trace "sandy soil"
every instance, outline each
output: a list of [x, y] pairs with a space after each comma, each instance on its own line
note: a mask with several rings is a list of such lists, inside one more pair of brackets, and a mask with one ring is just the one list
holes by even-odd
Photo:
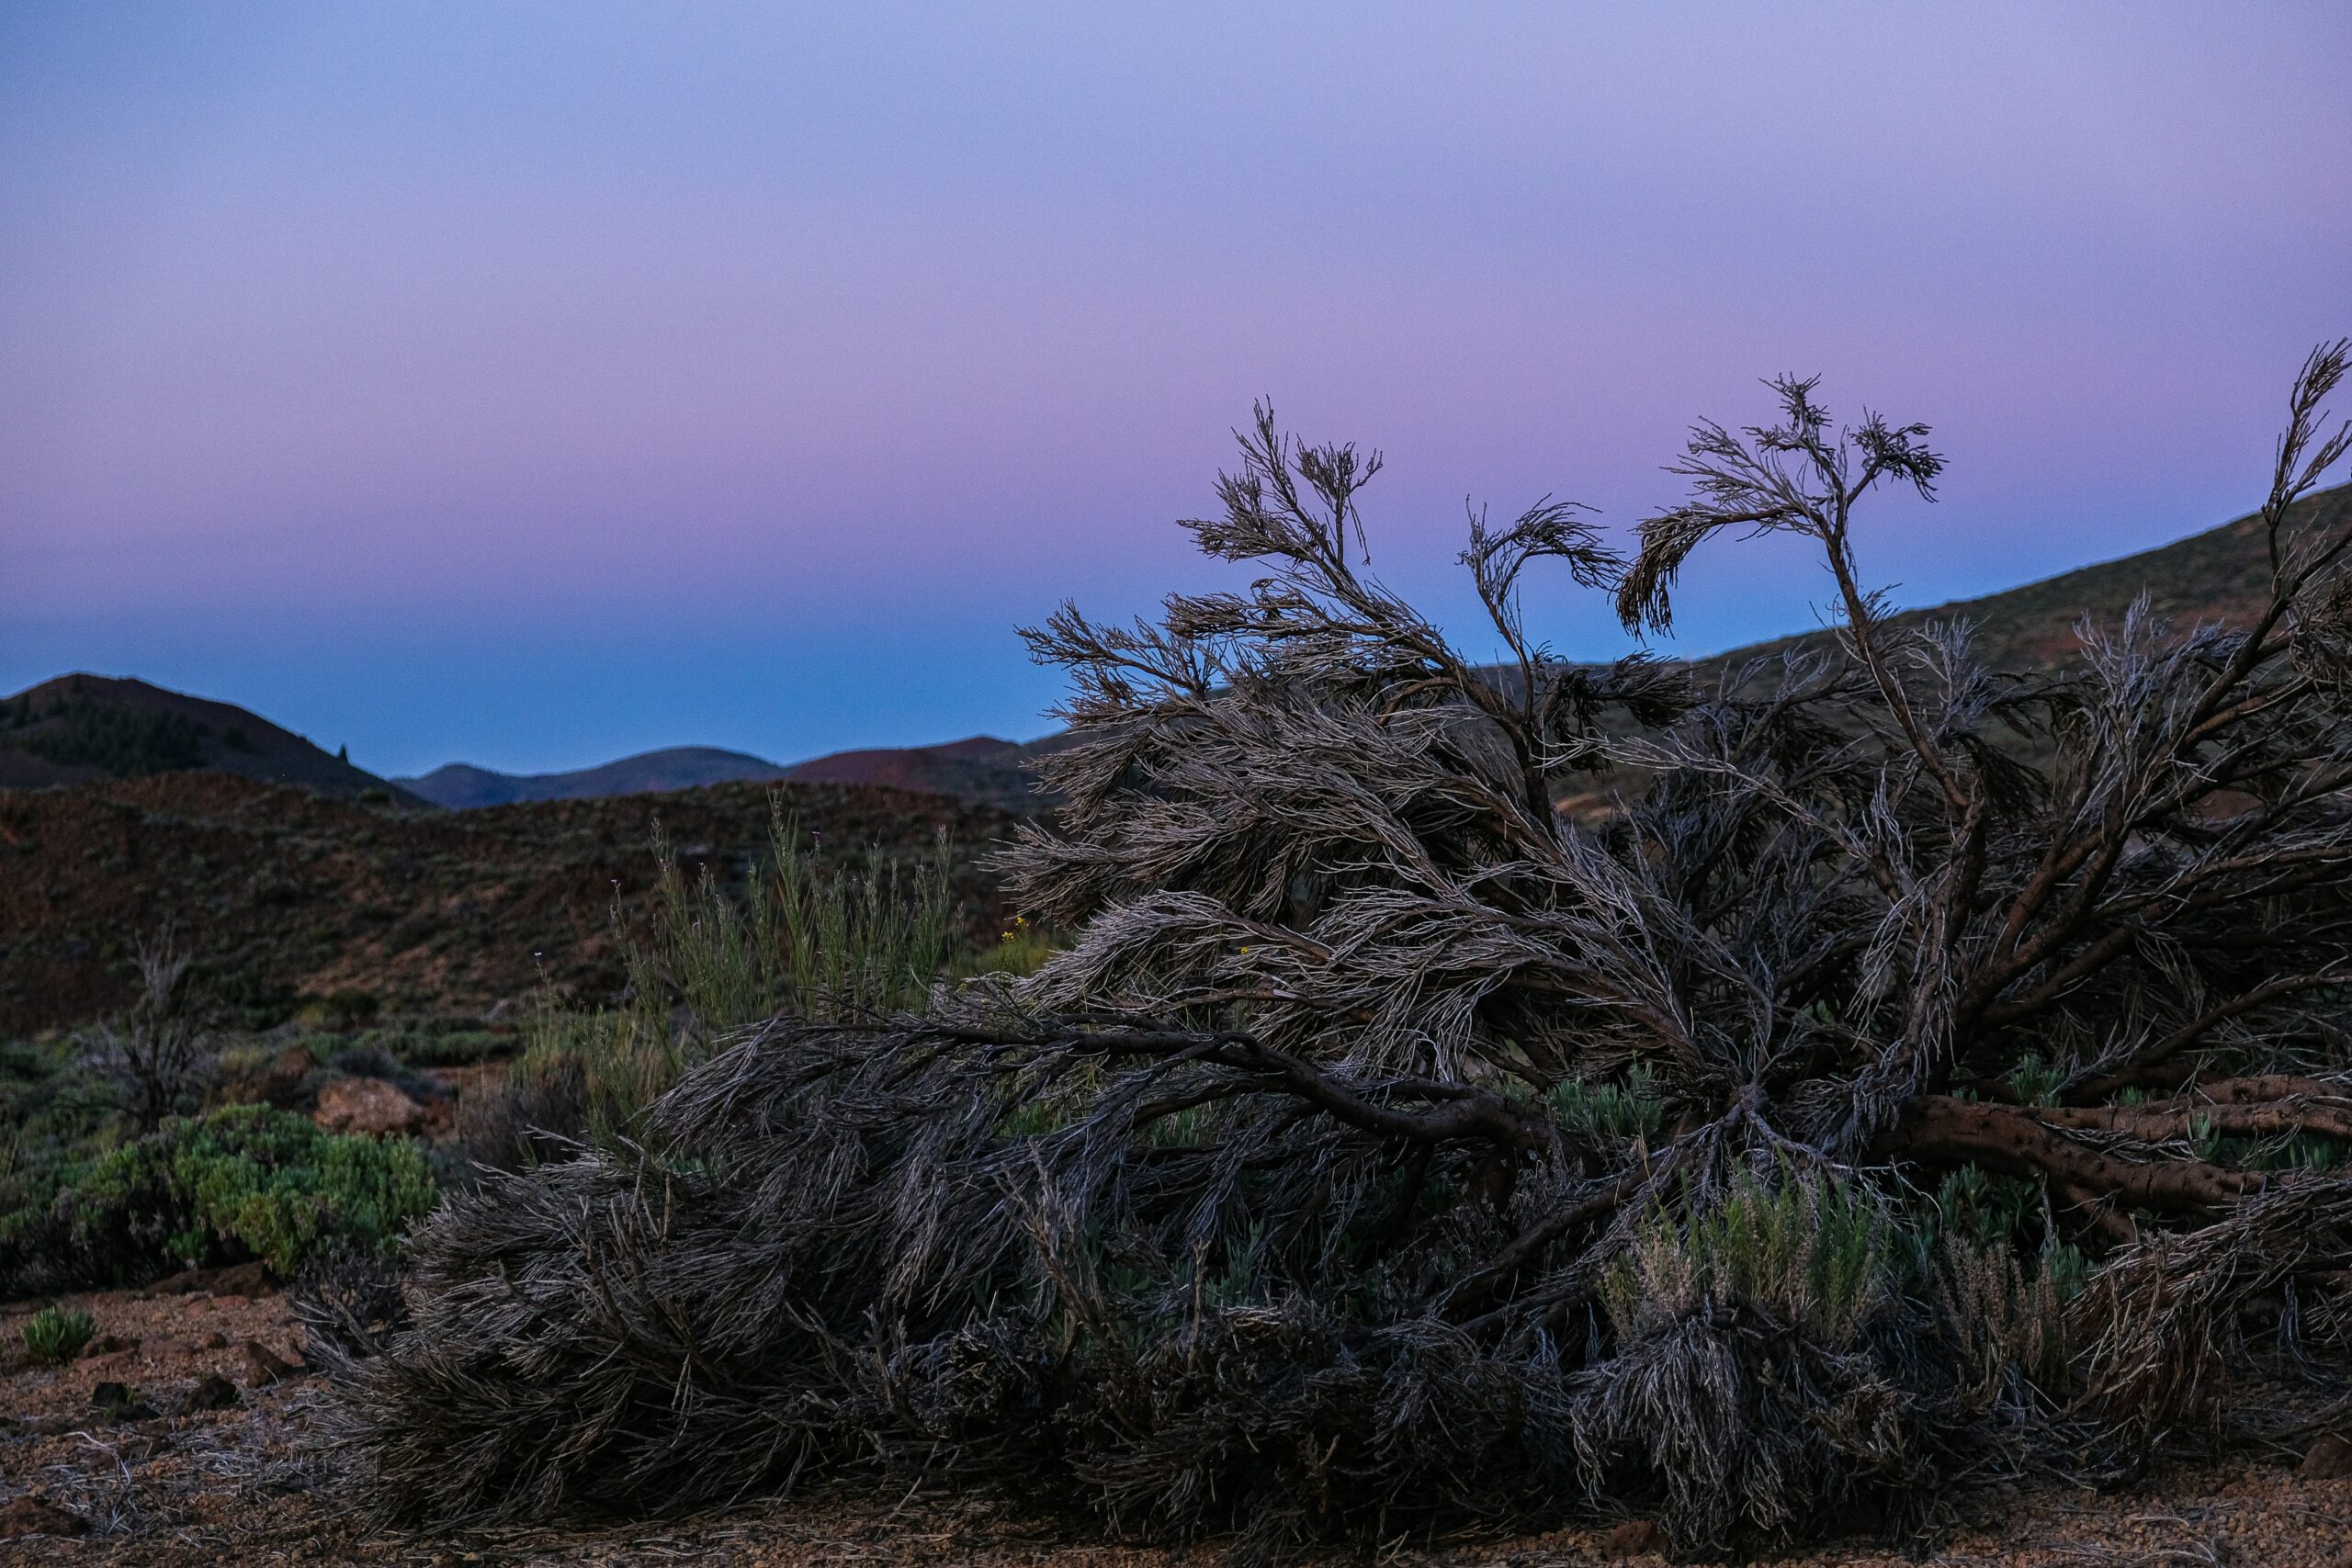
[[[842, 1562], [1106, 1568], [1186, 1568], [1227, 1560], [1216, 1541], [1181, 1550], [1106, 1546], [986, 1503], [951, 1498], [883, 1498], [865, 1503], [773, 1505], [717, 1518], [603, 1530], [503, 1532], [447, 1540], [371, 1533], [342, 1501], [335, 1471], [311, 1438], [325, 1393], [298, 1364], [277, 1377], [248, 1344], [281, 1362], [299, 1362], [299, 1336], [282, 1296], [221, 1288], [170, 1295], [119, 1292], [63, 1299], [94, 1313], [104, 1348], [61, 1370], [33, 1366], [22, 1356], [19, 1329], [38, 1303], [0, 1305], [0, 1562], [194, 1565], [218, 1563], [811, 1564]], [[2352, 1480], [2309, 1480], [2277, 1463], [2208, 1466], [2174, 1472], [2133, 1492], [2102, 1496], [2049, 1492], [1974, 1497], [1940, 1538], [1900, 1551], [1862, 1542], [1815, 1550], [1785, 1561], [1800, 1564], [2194, 1568], [2352, 1568]], [[1645, 1525], [1638, 1523], [1521, 1539], [1400, 1543], [1376, 1553], [1334, 1555], [1332, 1563], [1374, 1561], [1402, 1568], [1529, 1568], [1622, 1562], [1664, 1564]], [[136, 1403], [107, 1414], [93, 1406], [94, 1394], [107, 1382], [121, 1384]]]

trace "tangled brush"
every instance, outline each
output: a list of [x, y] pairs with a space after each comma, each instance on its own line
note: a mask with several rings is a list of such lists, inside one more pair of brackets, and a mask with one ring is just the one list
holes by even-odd
[[[2352, 1132], [2343, 986], [2352, 976], [2352, 627], [2341, 582], [2352, 508], [2318, 484], [2352, 442], [2319, 418], [2347, 362], [2341, 344], [2304, 366], [2263, 516], [2275, 593], [2252, 625], [2166, 628], [2138, 612], [2054, 675], [1986, 671], [1960, 626], [1904, 629], [1860, 583], [1849, 536], [1857, 503], [1883, 482], [1929, 491], [1941, 466], [1919, 425], [1832, 429], [1808, 382], [1779, 382], [1780, 423], [1738, 433], [1703, 424], [1679, 466], [1695, 499], [1642, 525], [1638, 556], [1621, 562], [1573, 509], [1544, 504], [1500, 531], [1475, 519], [1464, 560], [1506, 657], [1473, 663], [1363, 566], [1357, 496], [1378, 459], [1288, 442], [1261, 410], [1201, 546], [1267, 570], [1250, 592], [1171, 598], [1159, 623], [1102, 627], [1066, 607], [1030, 641], [1073, 674], [1072, 743], [1044, 764], [1066, 807], [1002, 856], [1016, 903], [1075, 939], [1029, 979], [940, 989], [921, 1014], [774, 1020], [691, 1070], [629, 1137], [453, 1199], [414, 1237], [409, 1325], [339, 1370], [345, 1425], [387, 1513], [437, 1523], [672, 1508], [912, 1473], [1081, 1507], [1119, 1534], [1171, 1538], [1231, 1529], [1260, 1556], [1325, 1540], [1642, 1508], [1689, 1551], [1745, 1550], [1857, 1517], [1911, 1527], [1943, 1484], [2035, 1468], [2105, 1479], [2227, 1422], [2235, 1377], [2330, 1393], [2351, 1371], [2352, 1182], [2335, 1173]], [[1822, 550], [1846, 613], [1834, 645], [1736, 673], [1711, 694], [1643, 657], [1597, 670], [1554, 658], [1526, 632], [1521, 578], [1550, 560], [1637, 626], [1665, 628], [1679, 565], [1723, 529], [1795, 532]], [[1596, 821], [1557, 808], [1600, 786], [1622, 798]]]

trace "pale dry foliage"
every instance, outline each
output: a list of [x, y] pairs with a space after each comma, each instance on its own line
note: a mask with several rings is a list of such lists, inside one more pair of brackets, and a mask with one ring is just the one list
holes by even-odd
[[[1075, 938], [1030, 979], [940, 990], [928, 1013], [855, 1021], [780, 1017], [692, 1069], [623, 1145], [491, 1183], [437, 1213], [416, 1239], [412, 1325], [342, 1371], [346, 1420], [388, 1512], [438, 1523], [704, 1506], [748, 1494], [919, 1475], [1076, 1505], [1124, 1534], [1238, 1529], [1246, 1550], [1629, 1508], [1656, 1512], [1685, 1550], [1736, 1550], [1868, 1516], [1915, 1526], [1944, 1483], [2039, 1468], [2109, 1477], [2258, 1402], [2220, 1395], [2256, 1376], [2325, 1394], [2344, 1388], [2352, 1187], [2332, 1168], [2352, 1130], [2343, 984], [2352, 972], [2352, 629], [2338, 566], [2352, 532], [2344, 492], [2316, 493], [2348, 441], [2320, 417], [2346, 365], [2341, 344], [2305, 365], [2263, 513], [2277, 593], [2251, 626], [2086, 627], [2081, 660], [2049, 673], [1983, 669], [1962, 625], [1904, 630], [1860, 584], [1850, 539], [1858, 504], [1886, 482], [1929, 493], [1941, 466], [1920, 425], [1834, 428], [1807, 381], [1775, 382], [1779, 423], [1739, 432], [1702, 425], [1679, 465], [1694, 499], [1642, 525], [1638, 557], [1620, 562], [1574, 508], [1544, 503], [1504, 529], [1474, 518], [1465, 561], [1507, 657], [1475, 662], [1369, 572], [1356, 502], [1378, 460], [1287, 441], [1261, 410], [1216, 519], [1188, 525], [1208, 553], [1265, 569], [1250, 592], [1171, 597], [1158, 623], [1106, 627], [1066, 608], [1030, 640], [1072, 675], [1072, 744], [1044, 765], [1066, 806], [1002, 857], [1017, 904]], [[1796, 532], [1820, 547], [1845, 612], [1834, 642], [1694, 693], [1679, 670], [1637, 657], [1598, 670], [1552, 657], [1526, 629], [1521, 579], [1546, 564], [1658, 628], [1682, 561], [1722, 530]], [[1555, 803], [1600, 778], [1624, 786], [1623, 809], [1578, 826]]]

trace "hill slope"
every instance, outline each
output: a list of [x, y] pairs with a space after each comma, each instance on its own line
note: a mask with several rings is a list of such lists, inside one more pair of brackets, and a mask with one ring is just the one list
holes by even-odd
[[1029, 760], [1063, 743], [1058, 736], [1023, 744], [984, 736], [928, 747], [862, 750], [836, 753], [795, 765], [786, 776], [801, 782], [879, 784], [904, 789], [944, 794], [1017, 813], [1032, 813], [1051, 803], [1038, 793], [1025, 764]]
[[168, 691], [141, 681], [74, 673], [43, 682], [0, 702], [0, 789], [24, 789], [205, 769], [272, 784], [301, 786], [331, 797], [355, 798], [371, 791], [413, 808], [429, 804], [242, 707]]
[[[1959, 619], [1973, 622], [1979, 653], [1996, 668], [2046, 668], [2075, 649], [2075, 626], [2085, 616], [2108, 626], [2119, 624], [2133, 600], [2144, 592], [2154, 612], [2178, 626], [2201, 621], [2243, 622], [2267, 605], [2269, 584], [2267, 551], [2258, 517], [2251, 514], [2164, 546], [2079, 569], [1990, 595], [1905, 612], [1897, 619], [1906, 624]], [[1702, 669], [1728, 665], [1826, 636], [1817, 630], [1736, 649], [1698, 662]], [[2352, 485], [2315, 494], [2303, 503], [2306, 510], [2352, 500]]]
[[537, 774], [511, 774], [462, 763], [447, 764], [420, 777], [396, 779], [395, 783], [425, 799], [454, 810], [522, 802], [604, 797], [681, 790], [727, 783], [776, 781], [794, 775], [785, 767], [745, 753], [707, 747], [680, 747], [645, 752], [589, 769]]
[[[877, 785], [944, 795], [1015, 812], [1033, 812], [1051, 803], [1036, 792], [1026, 763], [1066, 742], [1059, 735], [1023, 744], [981, 736], [931, 747], [858, 749], [783, 767], [743, 753], [695, 747], [658, 751], [574, 773], [515, 776], [456, 763], [400, 783], [435, 803], [461, 809], [521, 800], [591, 797], [676, 789], [738, 779]], [[2135, 597], [2146, 592], [2154, 612], [2177, 622], [2242, 619], [2260, 607], [2267, 591], [2267, 561], [2258, 520], [2249, 515], [2173, 543], [1980, 598], [1905, 612], [1904, 622], [1965, 617], [1975, 625], [1980, 650], [1997, 668], [2044, 668], [2074, 649], [2074, 626], [2085, 615], [2109, 626], [2119, 621]], [[1815, 630], [1692, 661], [1702, 676], [1827, 635]], [[2346, 487], [2311, 498], [2315, 506], [2352, 491]]]
[[541, 774], [511, 774], [462, 763], [447, 764], [424, 775], [395, 780], [401, 786], [439, 806], [462, 810], [525, 801], [595, 798], [678, 790], [725, 783], [782, 781], [847, 785], [871, 785], [943, 795], [1017, 812], [1035, 811], [1040, 805], [1022, 763], [1049, 740], [1026, 745], [984, 736], [933, 746], [865, 749], [839, 752], [785, 766], [749, 754], [712, 748], [685, 747], [652, 751], [589, 769]]
[[635, 909], [655, 883], [652, 835], [657, 818], [682, 862], [730, 880], [764, 852], [775, 792], [831, 863], [925, 857], [943, 829], [958, 850], [957, 893], [983, 935], [998, 918], [992, 884], [972, 868], [971, 858], [1011, 832], [1012, 818], [944, 798], [868, 787], [738, 784], [665, 795], [515, 804], [461, 813], [410, 811], [210, 773], [187, 773], [63, 789], [0, 793], [0, 1038], [98, 1019], [128, 1002], [131, 944], [168, 924], [191, 949], [209, 989], [257, 1027], [274, 1021], [302, 998], [358, 989], [391, 1010], [471, 1013], [530, 993], [544, 978], [594, 1004], [608, 1000], [621, 983], [612, 926], [615, 905]]

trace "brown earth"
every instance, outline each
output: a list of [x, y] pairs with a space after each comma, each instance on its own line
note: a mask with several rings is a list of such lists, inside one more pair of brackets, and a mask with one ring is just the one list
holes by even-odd
[[993, 888], [971, 859], [1010, 833], [1013, 819], [1000, 810], [874, 786], [738, 784], [659, 795], [529, 803], [462, 813], [416, 812], [212, 773], [187, 773], [57, 789], [0, 792], [0, 1038], [85, 1023], [128, 1002], [131, 944], [169, 924], [192, 950], [211, 993], [267, 1024], [308, 999], [356, 992], [385, 1011], [478, 1016], [548, 981], [585, 1000], [602, 1000], [621, 984], [611, 919], [615, 901], [639, 908], [656, 882], [651, 839], [658, 822], [684, 864], [734, 879], [766, 845], [771, 796], [780, 797], [831, 863], [904, 863], [926, 855], [942, 829], [957, 849], [956, 891], [979, 931], [999, 919]]
[[[1018, 1500], [917, 1495], [772, 1503], [698, 1519], [571, 1529], [502, 1530], [447, 1538], [374, 1529], [354, 1511], [342, 1461], [318, 1439], [328, 1390], [300, 1365], [277, 1381], [259, 1382], [257, 1364], [300, 1361], [300, 1336], [283, 1296], [198, 1290], [187, 1294], [115, 1292], [63, 1298], [96, 1316], [102, 1339], [127, 1343], [57, 1371], [28, 1365], [17, 1346], [33, 1302], [0, 1307], [0, 1562], [160, 1565], [319, 1563], [724, 1564], [908, 1563], [1069, 1568], [1188, 1568], [1227, 1561], [1228, 1542], [1182, 1547], [1107, 1545]], [[1931, 1540], [1899, 1551], [1857, 1540], [1780, 1559], [1801, 1564], [2146, 1568], [2352, 1568], [2352, 1480], [2298, 1477], [2290, 1455], [2173, 1468], [2141, 1487], [2106, 1495], [2052, 1490], [1992, 1493], [1960, 1499], [1960, 1516]], [[1552, 1568], [1604, 1563], [1664, 1564], [1654, 1530], [1634, 1522], [1522, 1538], [1396, 1542], [1375, 1554], [1329, 1553], [1324, 1563], [1376, 1562], [1406, 1568]], [[113, 1382], [154, 1413], [109, 1416], [92, 1406], [94, 1390]], [[220, 1408], [178, 1409], [213, 1376], [234, 1387], [209, 1386]], [[41, 1525], [57, 1533], [7, 1535]]]

